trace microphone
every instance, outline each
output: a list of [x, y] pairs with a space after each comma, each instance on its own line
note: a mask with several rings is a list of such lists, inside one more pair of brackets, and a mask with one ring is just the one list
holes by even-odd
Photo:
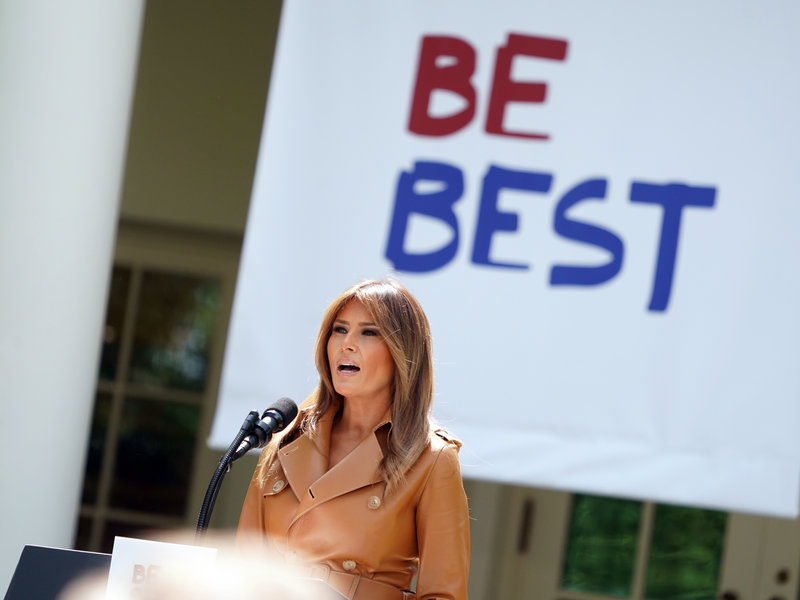
[[295, 419], [298, 413], [298, 406], [290, 399], [285, 397], [279, 399], [264, 411], [260, 420], [253, 425], [253, 432], [243, 439], [234, 455], [234, 460], [239, 458], [253, 448], [261, 448], [269, 442], [273, 433], [281, 431]]

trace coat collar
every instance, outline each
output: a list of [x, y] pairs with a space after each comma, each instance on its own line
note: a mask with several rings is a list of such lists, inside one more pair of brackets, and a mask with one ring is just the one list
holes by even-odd
[[379, 468], [384, 456], [378, 437], [380, 429], [386, 425], [391, 425], [391, 412], [389, 411], [374, 429], [372, 434], [363, 439], [354, 450], [328, 471], [328, 460], [332, 427], [336, 415], [341, 405], [340, 401], [332, 406], [318, 421], [313, 439], [307, 434], [303, 434], [279, 450], [278, 457], [289, 484], [294, 491], [300, 502], [295, 520], [308, 510], [321, 503], [360, 488], [383, 481]]

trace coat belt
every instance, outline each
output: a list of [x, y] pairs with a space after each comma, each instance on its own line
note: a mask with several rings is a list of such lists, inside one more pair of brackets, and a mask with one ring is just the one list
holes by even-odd
[[349, 600], [412, 600], [416, 597], [414, 593], [402, 591], [393, 585], [361, 577], [360, 575], [334, 570], [325, 564], [315, 564], [303, 568], [299, 574], [307, 578], [324, 582], [337, 592]]

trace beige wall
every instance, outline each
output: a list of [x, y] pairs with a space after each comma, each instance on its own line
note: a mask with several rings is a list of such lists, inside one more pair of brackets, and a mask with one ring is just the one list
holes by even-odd
[[147, 3], [120, 218], [124, 220], [241, 234], [245, 223], [258, 147], [280, 11], [280, 2], [276, 0], [151, 0]]

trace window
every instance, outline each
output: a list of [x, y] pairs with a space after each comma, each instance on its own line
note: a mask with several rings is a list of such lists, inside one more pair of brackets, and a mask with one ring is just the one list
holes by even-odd
[[[727, 514], [723, 512], [584, 495], [574, 495], [561, 585], [562, 592], [583, 592], [605, 597], [657, 600], [716, 600]], [[572, 597], [568, 594], [563, 594], [565, 600]]]
[[222, 348], [238, 254], [238, 245], [230, 252], [220, 251], [204, 237], [199, 243], [214, 256], [200, 256], [194, 244], [187, 244], [179, 236], [164, 235], [162, 240], [174, 250], [166, 253], [146, 238], [143, 245], [126, 245], [125, 231], [121, 229], [122, 251], [119, 246], [111, 280], [92, 423], [89, 438], [81, 507], [75, 542], [76, 549], [111, 552], [115, 535], [135, 536], [146, 530], [182, 527], [193, 519], [191, 498], [196, 458], [204, 448], [206, 418], [213, 410]]

